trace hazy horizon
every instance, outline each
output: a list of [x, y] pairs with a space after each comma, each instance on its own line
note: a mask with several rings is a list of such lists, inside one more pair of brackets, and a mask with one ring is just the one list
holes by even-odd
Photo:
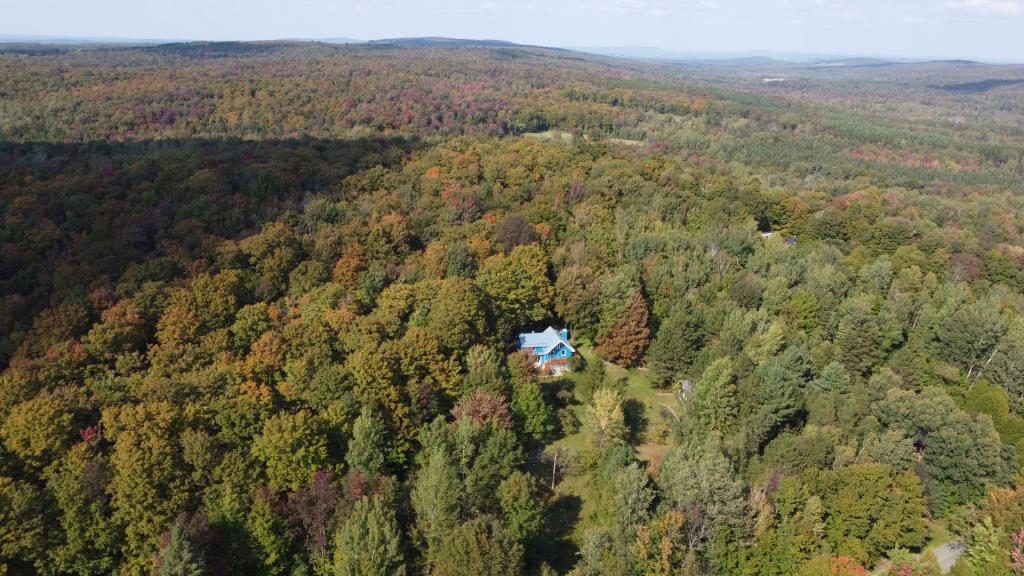
[[959, 58], [998, 61], [1024, 61], [1024, 0], [906, 0], [895, 5], [879, 0], [772, 0], [761, 2], [730, 0], [571, 0], [562, 3], [537, 0], [379, 0], [372, 2], [364, 0], [180, 0], [171, 8], [153, 0], [99, 0], [86, 4], [64, 0], [0, 0], [6, 19], [0, 34], [25, 37], [184, 40], [251, 40], [351, 38], [361, 40], [384, 38], [434, 36], [504, 40], [518, 43], [562, 47], [652, 48], [675, 53], [739, 53], [762, 52], [879, 56], [910, 58]]

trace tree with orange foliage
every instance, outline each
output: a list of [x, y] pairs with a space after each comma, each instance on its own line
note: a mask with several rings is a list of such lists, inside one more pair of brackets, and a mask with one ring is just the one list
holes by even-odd
[[819, 556], [807, 562], [800, 568], [799, 576], [867, 576], [868, 572], [863, 566], [854, 559], [848, 556], [831, 557], [829, 556]]
[[596, 349], [603, 357], [615, 363], [630, 366], [635, 365], [641, 357], [650, 339], [649, 314], [646, 302], [643, 296], [639, 291], [634, 291], [630, 297], [628, 305], [618, 320], [612, 327], [607, 334], [598, 337]]
[[637, 527], [637, 536], [631, 547], [634, 563], [634, 573], [646, 576], [687, 576], [700, 574], [698, 562], [695, 555], [685, 544], [686, 535], [684, 531], [685, 519], [683, 513], [670, 509], [647, 523]]

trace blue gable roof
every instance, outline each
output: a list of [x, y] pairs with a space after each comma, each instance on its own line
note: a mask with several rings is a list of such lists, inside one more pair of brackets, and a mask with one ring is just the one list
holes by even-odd
[[535, 352], [541, 348], [541, 354], [545, 354], [549, 352], [559, 344], [565, 345], [571, 352], [575, 352], [575, 350], [568, 341], [568, 332], [564, 329], [559, 331], [549, 326], [545, 331], [537, 333], [523, 333], [519, 334], [519, 349], [530, 349]]

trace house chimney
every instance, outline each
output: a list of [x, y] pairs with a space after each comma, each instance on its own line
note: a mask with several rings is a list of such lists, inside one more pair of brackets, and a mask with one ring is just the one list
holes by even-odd
[[568, 340], [569, 336], [569, 333], [567, 329], [563, 328], [564, 329], [559, 330], [559, 336], [564, 340]]

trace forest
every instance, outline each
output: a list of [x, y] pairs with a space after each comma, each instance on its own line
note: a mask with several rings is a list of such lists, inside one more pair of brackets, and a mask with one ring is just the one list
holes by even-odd
[[[784, 69], [786, 83], [763, 83], [778, 65], [646, 62], [519, 46], [360, 45], [266, 42], [113, 47], [0, 45], [0, 575], [530, 576], [975, 576], [1024, 574], [1024, 83], [1024, 68], [954, 62]], [[517, 333], [566, 326], [576, 353], [565, 375], [543, 376], [516, 346]]]

